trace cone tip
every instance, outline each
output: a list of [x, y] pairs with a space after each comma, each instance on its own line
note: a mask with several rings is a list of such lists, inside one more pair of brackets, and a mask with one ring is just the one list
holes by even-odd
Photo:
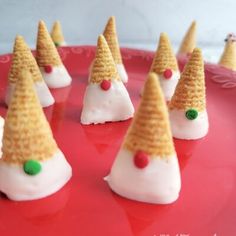
[[194, 27], [197, 25], [197, 21], [195, 20], [193, 20], [191, 26], [195, 26]]
[[43, 20], [39, 20], [39, 22], [38, 26], [41, 27], [46, 27], [46, 25], [44, 21]]
[[198, 54], [202, 55], [202, 50], [199, 48], [194, 48], [193, 52], [191, 53], [194, 54]]
[[110, 16], [108, 21], [111, 22], [109, 21], [113, 22], [112, 21], [114, 22], [115, 20], [115, 16]]
[[98, 36], [97, 45], [100, 45], [98, 44], [102, 43], [106, 42], [106, 40], [103, 34], [101, 34]]

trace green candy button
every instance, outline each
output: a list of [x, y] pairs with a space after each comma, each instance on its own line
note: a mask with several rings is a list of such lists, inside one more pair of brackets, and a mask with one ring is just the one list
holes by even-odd
[[198, 116], [198, 112], [194, 109], [190, 109], [186, 111], [185, 115], [188, 120], [193, 120], [197, 118]]
[[24, 168], [24, 172], [29, 175], [34, 175], [38, 174], [41, 170], [41, 168], [42, 168], [40, 163], [38, 161], [32, 160], [28, 160], [30, 161], [25, 162], [23, 168]]
[[61, 45], [57, 42], [54, 43], [56, 47], [59, 47]]

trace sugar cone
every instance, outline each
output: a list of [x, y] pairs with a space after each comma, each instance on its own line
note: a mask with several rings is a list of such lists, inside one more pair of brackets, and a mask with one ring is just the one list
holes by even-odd
[[51, 32], [51, 36], [53, 41], [55, 45], [59, 45], [64, 42], [65, 42], [64, 37], [62, 31], [61, 25], [59, 21], [56, 21], [54, 24]]
[[175, 153], [170, 127], [167, 109], [163, 94], [160, 87], [159, 81], [155, 73], [150, 73], [146, 82], [144, 88], [143, 96], [139, 107], [135, 115], [132, 123], [128, 131], [123, 144], [124, 148], [134, 153], [138, 151], [142, 151], [152, 156], [168, 157]]
[[108, 44], [112, 54], [114, 60], [116, 64], [123, 64], [122, 61], [122, 59], [120, 51], [118, 39], [116, 29], [115, 17], [113, 16], [111, 17], [110, 17], [108, 21], [103, 34]]
[[205, 95], [205, 85], [204, 66], [204, 62], [202, 56], [201, 49], [195, 48], [188, 63], [186, 65], [180, 79], [178, 83], [174, 94], [169, 105], [169, 109], [186, 110], [192, 108], [196, 109], [199, 111], [204, 111], [206, 106]]
[[227, 68], [232, 70], [236, 70], [236, 45], [235, 41], [232, 41], [228, 40], [225, 45], [224, 51], [220, 59], [219, 64]]
[[100, 83], [103, 79], [110, 80], [120, 80], [112, 55], [108, 45], [103, 35], [98, 36], [97, 47], [95, 58], [93, 62], [93, 64], [90, 77], [90, 83]]
[[37, 52], [36, 56], [37, 62], [40, 67], [43, 67], [47, 65], [56, 66], [62, 65], [62, 63], [59, 55], [56, 48], [48, 31], [44, 22], [42, 21], [40, 21], [38, 27], [37, 46]]
[[16, 36], [15, 41], [13, 52], [13, 55], [12, 62], [8, 78], [10, 82], [10, 83], [15, 84], [17, 81], [22, 70], [22, 69], [26, 69], [30, 71], [32, 75], [32, 78], [34, 82], [43, 81], [43, 80], [42, 76], [35, 59], [30, 50], [30, 49], [25, 42], [23, 37], [21, 36]]
[[159, 41], [159, 44], [154, 57], [150, 71], [158, 74], [162, 74], [166, 69], [171, 69], [174, 71], [178, 71], [178, 66], [176, 58], [171, 46], [171, 44], [168, 37], [166, 33], [161, 33]]
[[192, 52], [196, 46], [196, 30], [197, 26], [196, 21], [193, 21], [185, 35], [182, 41], [178, 52], [179, 54], [183, 54], [192, 53]]
[[3, 155], [1, 160], [10, 163], [21, 164], [30, 159], [41, 161], [52, 157], [57, 150], [57, 145], [53, 137], [50, 127], [44, 114], [32, 84], [31, 74], [27, 71], [23, 70], [16, 85], [15, 91], [10, 103], [5, 121], [3, 139], [3, 145], [2, 149]]

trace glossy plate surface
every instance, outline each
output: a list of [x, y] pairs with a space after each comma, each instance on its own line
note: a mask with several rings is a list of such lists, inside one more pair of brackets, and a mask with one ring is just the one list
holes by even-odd
[[[129, 125], [130, 121], [111, 123], [101, 125], [81, 126], [80, 119], [83, 96], [87, 82], [88, 68], [95, 52], [95, 47], [86, 46], [82, 47], [67, 47], [59, 49], [61, 56], [73, 79], [73, 85], [69, 87], [52, 91], [56, 101], [54, 105], [44, 110], [59, 146], [66, 156], [73, 169], [73, 176], [71, 180], [62, 190], [51, 196], [37, 201], [21, 202], [13, 202], [0, 195], [0, 236], [27, 236], [31, 235], [38, 236], [65, 236], [97, 236], [129, 236], [133, 235], [148, 236], [181, 236], [214, 236], [236, 236], [236, 104], [236, 84], [235, 75], [228, 71], [213, 65], [206, 65], [207, 103], [210, 125], [209, 134], [203, 139], [196, 141], [185, 141], [175, 140], [176, 149], [178, 154], [182, 179], [182, 190], [179, 198], [174, 204], [162, 206], [141, 203], [132, 201], [122, 198], [111, 192], [103, 177], [107, 175]], [[153, 53], [137, 50], [123, 49], [122, 54], [129, 76], [129, 81], [127, 88], [136, 108], [140, 99], [139, 94], [152, 61]], [[0, 114], [5, 118], [6, 110], [4, 103], [5, 90], [11, 55], [0, 56]], [[180, 60], [181, 68], [184, 60]]]

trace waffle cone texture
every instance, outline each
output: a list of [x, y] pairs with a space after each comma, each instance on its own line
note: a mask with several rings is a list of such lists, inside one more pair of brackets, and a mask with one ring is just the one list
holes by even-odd
[[178, 52], [179, 54], [183, 54], [192, 53], [194, 49], [196, 46], [196, 34], [197, 26], [196, 21], [193, 21], [185, 35], [182, 41]]
[[170, 102], [169, 107], [170, 110], [174, 109], [183, 110], [191, 109], [192, 108], [201, 111], [205, 110], [206, 106], [205, 84], [204, 65], [202, 54], [200, 49], [196, 48], [191, 55], [191, 58], [185, 66], [184, 70], [181, 75], [180, 79], [176, 87], [175, 92]]
[[104, 79], [109, 80], [120, 80], [120, 78], [117, 71], [115, 63], [108, 45], [103, 35], [99, 35], [97, 42], [97, 46], [95, 58], [93, 62], [93, 64], [90, 76], [90, 83], [99, 83], [103, 81]]
[[14, 164], [22, 164], [28, 160], [36, 160], [41, 161], [49, 159], [54, 155], [58, 148], [51, 131], [50, 127], [44, 114], [34, 89], [31, 74], [25, 70], [21, 73], [16, 86], [15, 91], [11, 100], [6, 117], [4, 126], [3, 141], [2, 151], [3, 153], [1, 161]]
[[162, 91], [160, 87], [159, 81], [155, 73], [149, 73], [148, 77], [145, 84], [142, 99], [138, 109], [136, 112], [131, 125], [129, 128], [122, 146], [133, 153], [135, 153], [138, 151], [142, 151], [146, 153], [151, 156], [168, 157], [175, 153], [169, 121], [168, 113], [167, 108]]
[[42, 21], [40, 21], [38, 27], [37, 46], [36, 50], [37, 48], [36, 58], [37, 62], [40, 67], [43, 67], [47, 65], [55, 66], [59, 66], [63, 64], [62, 63], [60, 57], [52, 39], [48, 31], [44, 22]]
[[236, 70], [236, 43], [231, 41], [228, 41], [225, 45], [224, 51], [220, 59], [219, 64], [227, 68], [232, 70]]
[[34, 82], [38, 82], [43, 81], [43, 79], [41, 73], [39, 69], [36, 61], [33, 55], [32, 54], [30, 49], [25, 42], [23, 37], [21, 36], [16, 36], [14, 45], [12, 61], [8, 77], [10, 83], [15, 84], [17, 81], [19, 77], [22, 70], [27, 70], [31, 72], [32, 78]]
[[150, 72], [154, 72], [158, 74], [162, 74], [166, 69], [170, 69], [174, 71], [178, 71], [178, 66], [176, 58], [174, 53], [172, 49], [170, 41], [166, 33], [161, 33], [159, 41], [159, 44], [154, 57], [151, 68]]
[[53, 25], [51, 33], [51, 37], [54, 43], [61, 43], [65, 41], [64, 38], [62, 31], [61, 25], [59, 21], [56, 21]]
[[114, 60], [116, 64], [123, 64], [121, 55], [119, 45], [116, 29], [116, 25], [115, 18], [113, 15], [112, 17], [110, 17], [108, 21], [103, 34], [107, 42], [112, 54]]

